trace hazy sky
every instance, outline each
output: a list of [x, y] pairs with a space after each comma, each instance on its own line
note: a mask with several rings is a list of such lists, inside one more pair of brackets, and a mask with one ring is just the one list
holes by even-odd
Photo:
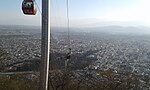
[[[110, 25], [116, 24], [123, 25], [128, 25], [132, 26], [132, 25], [136, 26], [139, 25], [150, 26], [150, 0], [69, 0], [69, 11], [71, 22], [70, 20], [71, 26], [92, 26], [105, 25], [109, 24]], [[58, 26], [62, 26], [66, 25], [66, 21], [64, 17], [66, 16], [65, 7], [65, 1], [67, 0], [53, 0], [52, 3], [53, 8], [52, 11], [53, 11], [52, 16], [52, 24]]]
[[[128, 25], [141, 25], [150, 26], [150, 0], [69, 0], [69, 10], [70, 22], [71, 26], [80, 26], [96, 24], [110, 24], [115, 23], [113, 24]], [[0, 12], [1, 10], [0, 19], [0, 24], [4, 24], [15, 25], [13, 24], [20, 25], [40, 25], [40, 13], [38, 12], [36, 16], [29, 16], [23, 15], [22, 11], [21, 10], [21, 6], [22, 0], [2, 0], [4, 1], [0, 1]], [[66, 26], [66, 0], [51, 0], [51, 22], [52, 26]], [[36, 0], [39, 6], [41, 6], [41, 0]]]
[[[22, 13], [21, 6], [23, 0], [1, 0], [0, 3], [0, 24], [5, 25], [37, 25], [35, 26], [40, 25], [40, 17], [41, 17], [38, 11], [38, 14], [35, 16], [27, 16]], [[41, 4], [40, 0], [35, 0], [39, 3], [37, 4], [41, 6]]]

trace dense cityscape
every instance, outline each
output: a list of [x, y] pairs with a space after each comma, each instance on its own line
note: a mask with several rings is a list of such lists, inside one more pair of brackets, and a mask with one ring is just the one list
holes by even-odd
[[[68, 52], [68, 47], [67, 30], [64, 28], [60, 29], [52, 28], [51, 46], [50, 73], [49, 79], [50, 81], [49, 86], [51, 90], [71, 90], [69, 89], [76, 90], [150, 90], [150, 36], [146, 35], [119, 34], [119, 33], [97, 32], [73, 31], [70, 34], [71, 59], [68, 61], [67, 70], [65, 70], [65, 65], [66, 55]], [[41, 35], [39, 27], [30, 27], [26, 28], [25, 26], [16, 27], [12, 26], [0, 26], [0, 59], [1, 65], [0, 63], [1, 77], [4, 73], [13, 72], [25, 72], [34, 71], [25, 77], [33, 82], [36, 78], [38, 83], [39, 72], [38, 74], [41, 54], [40, 55], [41, 47]], [[10, 77], [12, 75], [7, 75]]]

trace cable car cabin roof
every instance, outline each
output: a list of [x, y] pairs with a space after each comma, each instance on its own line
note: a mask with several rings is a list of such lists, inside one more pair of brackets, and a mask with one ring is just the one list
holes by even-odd
[[35, 0], [24, 0], [24, 2], [35, 2]]
[[35, 4], [35, 0], [24, 0], [22, 4], [22, 10], [24, 14], [29, 15], [35, 15], [37, 11], [36, 8]]

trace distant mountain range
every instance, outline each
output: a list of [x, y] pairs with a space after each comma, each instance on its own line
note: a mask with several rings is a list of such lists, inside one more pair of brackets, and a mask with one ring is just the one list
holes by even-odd
[[[109, 26], [105, 26], [93, 27], [70, 27], [70, 31], [73, 32], [90, 32], [88, 33], [93, 32], [103, 32], [111, 34], [131, 34], [135, 35], [136, 34], [141, 35], [145, 34], [143, 35], [150, 35], [150, 28], [146, 27], [138, 26], [122, 26], [113, 25]], [[63, 27], [53, 27], [51, 28], [53, 32], [58, 31], [66, 31], [67, 33], [67, 28]]]
[[[96, 26], [90, 27], [70, 27], [70, 32], [89, 32], [87, 33], [94, 32], [102, 32], [112, 34], [131, 34], [135, 35], [136, 34], [141, 35], [145, 34], [143, 35], [150, 35], [150, 29], [149, 27], [139, 26], [129, 26], [113, 25], [110, 25], [106, 26], [100, 26], [94, 27]], [[16, 25], [11, 26], [9, 25], [0, 25], [0, 31], [2, 35], [2, 32], [10, 32], [11, 34], [12, 30], [14, 34], [14, 30], [16, 33], [41, 33], [41, 27], [39, 26], [26, 26], [20, 25], [22, 26]], [[66, 32], [68, 31], [66, 27], [51, 27], [52, 34], [54, 32]]]

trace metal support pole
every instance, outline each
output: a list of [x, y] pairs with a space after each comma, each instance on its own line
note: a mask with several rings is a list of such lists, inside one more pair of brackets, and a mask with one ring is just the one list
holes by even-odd
[[49, 58], [50, 54], [49, 56], [50, 52], [50, 1], [52, 0], [42, 0], [42, 31], [41, 46], [41, 59], [40, 74], [40, 81], [39, 90], [47, 90], [48, 88], [48, 82], [49, 66]]

